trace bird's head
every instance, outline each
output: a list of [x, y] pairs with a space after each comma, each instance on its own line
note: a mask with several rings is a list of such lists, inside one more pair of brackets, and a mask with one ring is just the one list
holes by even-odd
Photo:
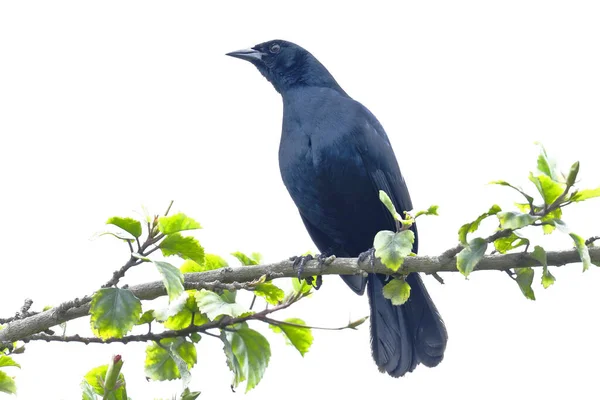
[[251, 62], [273, 85], [278, 92], [283, 93], [288, 90], [299, 87], [306, 86], [328, 87], [344, 93], [335, 80], [327, 70], [313, 55], [303, 48], [293, 43], [282, 40], [273, 40], [256, 45], [251, 48], [227, 53], [228, 56], [239, 58]]

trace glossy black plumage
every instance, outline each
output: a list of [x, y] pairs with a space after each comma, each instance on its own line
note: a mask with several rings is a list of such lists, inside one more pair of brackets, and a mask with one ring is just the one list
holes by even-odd
[[[387, 192], [399, 212], [411, 210], [412, 205], [409, 193], [388, 138], [382, 126], [368, 109], [347, 95], [323, 65], [306, 50], [290, 42], [275, 40], [260, 44], [250, 49], [227, 54], [252, 62], [283, 97], [283, 123], [279, 154], [279, 161], [282, 178], [314, 243], [323, 254], [345, 257], [355, 257], [372, 247], [374, 235], [382, 229], [394, 230], [394, 222], [378, 198], [379, 189]], [[433, 367], [442, 360], [447, 340], [445, 327], [418, 274], [411, 274], [407, 279], [412, 288], [410, 300], [402, 306], [394, 306], [381, 294], [387, 276], [370, 274], [367, 279], [360, 276], [341, 276], [352, 289], [361, 295], [367, 287], [371, 310], [371, 341], [373, 357], [380, 370], [395, 376], [401, 376], [413, 370], [420, 363]], [[414, 251], [418, 248], [416, 239]]]

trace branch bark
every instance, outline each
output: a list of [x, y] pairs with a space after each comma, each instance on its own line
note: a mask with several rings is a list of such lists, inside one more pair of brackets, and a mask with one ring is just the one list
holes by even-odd
[[[91, 297], [87, 296], [82, 299], [77, 299], [66, 302], [50, 310], [9, 322], [0, 332], [0, 345], [23, 339], [64, 322], [86, 316], [89, 311]], [[185, 289], [214, 288], [223, 284], [250, 282], [266, 275], [268, 279], [287, 277], [295, 277], [297, 273], [293, 266], [293, 261], [287, 260], [276, 263], [254, 266], [230, 267], [198, 273], [185, 274]], [[303, 277], [334, 274], [345, 275], [372, 273], [391, 274], [392, 272], [376, 260], [373, 267], [367, 260], [360, 262], [355, 258], [338, 258], [329, 264], [319, 268], [318, 261], [311, 261], [305, 264]], [[402, 267], [402, 273], [415, 272], [434, 274], [440, 272], [457, 272], [455, 257], [449, 259], [443, 254], [438, 257], [419, 256], [406, 258]], [[509, 254], [484, 256], [474, 271], [497, 270], [506, 270], [510, 268], [533, 266], [542, 266], [528, 253], [513, 253]], [[158, 281], [129, 287], [140, 300], [151, 300], [167, 294], [162, 282]], [[561, 266], [567, 264], [580, 262], [580, 257], [577, 251], [575, 249], [564, 251], [547, 251], [547, 261], [549, 266]], [[600, 263], [600, 248], [591, 247], [589, 251], [592, 261]]]

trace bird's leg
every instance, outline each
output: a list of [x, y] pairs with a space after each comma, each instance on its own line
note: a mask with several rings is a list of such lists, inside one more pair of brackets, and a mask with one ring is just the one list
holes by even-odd
[[[302, 281], [302, 275], [304, 271], [304, 268], [307, 262], [313, 260], [314, 258], [311, 254], [307, 254], [307, 255], [298, 256], [294, 256], [290, 258], [290, 261], [293, 261], [293, 268], [297, 268], [297, 276], [300, 281]], [[309, 284], [312, 284], [312, 277], [310, 277], [306, 279]]]
[[359, 264], [363, 263], [368, 260], [370, 266], [372, 271], [374, 271], [375, 267], [375, 250], [376, 249], [372, 248], [368, 250], [359, 254], [358, 259]]

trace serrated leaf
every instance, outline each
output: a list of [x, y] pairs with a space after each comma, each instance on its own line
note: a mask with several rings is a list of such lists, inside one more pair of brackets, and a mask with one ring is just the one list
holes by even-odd
[[243, 266], [256, 265], [258, 265], [258, 261], [252, 258], [241, 252], [238, 251], [236, 252], [231, 253], [231, 255], [238, 259]]
[[539, 262], [543, 267], [542, 284], [545, 289], [552, 285], [555, 281], [554, 276], [550, 273], [548, 269], [546, 251], [540, 246], [535, 246], [534, 250], [530, 255]]
[[[289, 318], [285, 320], [279, 325], [269, 325], [272, 330], [277, 333], [282, 333], [285, 335], [287, 343], [295, 347], [303, 357], [307, 353], [313, 342], [313, 337], [311, 329], [308, 327], [293, 326], [296, 325], [306, 325], [302, 319], [296, 318]], [[293, 324], [295, 325], [288, 325]]]
[[161, 261], [153, 261], [157, 269], [161, 276], [163, 284], [164, 284], [170, 301], [172, 301], [180, 296], [184, 291], [183, 283], [184, 279], [183, 273], [177, 268], [169, 263]]
[[409, 256], [412, 250], [415, 236], [413, 230], [406, 230], [398, 232], [394, 232], [385, 230], [377, 233], [374, 239], [375, 257], [379, 258], [384, 265], [395, 272], [401, 267], [405, 257]]
[[247, 381], [246, 388], [246, 393], [257, 385], [261, 380], [268, 365], [271, 353], [269, 343], [266, 338], [259, 333], [244, 326], [243, 328], [236, 331], [222, 331], [221, 338], [224, 344], [224, 349], [227, 359], [227, 364], [234, 374], [232, 387], [237, 387], [242, 381]]
[[198, 222], [182, 213], [180, 213], [170, 216], [163, 216], [158, 219], [158, 227], [159, 231], [166, 235], [182, 231], [189, 230], [201, 229], [201, 226]]
[[267, 282], [256, 285], [253, 291], [255, 295], [259, 296], [263, 298], [270, 304], [275, 305], [279, 304], [283, 300], [285, 296], [285, 292], [271, 282]]
[[459, 240], [463, 245], [467, 244], [467, 234], [475, 232], [479, 227], [480, 223], [486, 218], [501, 212], [501, 208], [498, 205], [494, 204], [487, 212], [482, 214], [473, 221], [469, 223], [462, 225], [458, 232], [459, 236]]
[[0, 354], [0, 367], [8, 367], [12, 366], [20, 368], [21, 366], [9, 356]]
[[563, 194], [565, 189], [565, 185], [554, 180], [548, 176], [544, 175], [535, 176], [530, 173], [529, 178], [531, 182], [533, 182], [544, 201], [545, 205], [550, 205], [556, 200]]
[[[100, 396], [104, 396], [105, 394], [104, 384], [106, 375], [108, 369], [108, 365], [101, 365], [103, 366], [96, 367], [90, 370], [84, 377], [84, 382], [88, 384], [92, 389], [94, 393]], [[127, 396], [125, 383], [125, 379], [123, 373], [120, 373], [118, 379], [123, 382], [123, 385], [117, 389], [112, 391], [111, 396], [106, 398], [113, 400], [127, 400]]]
[[379, 190], [379, 198], [380, 200], [384, 205], [396, 221], [401, 221], [403, 220], [401, 216], [397, 211], [391, 199], [385, 191], [381, 190]]
[[95, 335], [103, 339], [113, 338], [120, 338], [130, 331], [139, 319], [142, 309], [141, 302], [129, 289], [111, 288], [105, 288], [99, 290], [93, 295], [90, 310], [90, 320], [91, 328]]
[[535, 300], [535, 295], [533, 290], [531, 287], [533, 281], [534, 275], [534, 270], [530, 266], [525, 268], [516, 268], [516, 280], [522, 292], [525, 297], [531, 300]]
[[97, 398], [96, 393], [95, 393], [93, 388], [87, 381], [83, 380], [80, 385], [80, 387], [82, 390], [82, 400], [97, 400]]
[[567, 186], [570, 187], [574, 185], [579, 171], [580, 165], [579, 161], [576, 161], [571, 167], [566, 182]]
[[192, 323], [192, 318], [194, 321], [194, 325], [199, 326], [209, 321], [205, 315], [201, 313], [197, 305], [195, 295], [196, 291], [187, 291], [187, 298], [183, 307], [178, 313], [168, 318], [164, 323], [165, 328], [173, 330], [180, 330], [189, 327]]
[[534, 200], [532, 196], [530, 196], [523, 191], [522, 189], [507, 182], [502, 180], [496, 180], [498, 181], [493, 181], [489, 184], [493, 184], [505, 186], [509, 187], [519, 192], [519, 193], [525, 197], [528, 202], [528, 203], [532, 204]]
[[600, 187], [593, 189], [588, 189], [580, 190], [573, 194], [573, 195], [570, 200], [574, 202], [580, 202], [591, 198], [600, 197]]
[[201, 312], [207, 315], [210, 320], [214, 320], [221, 315], [227, 315], [233, 317], [237, 317], [249, 310], [236, 302], [234, 298], [232, 302], [230, 295], [225, 293], [220, 296], [213, 292], [203, 289], [196, 292], [195, 297], [197, 305]]
[[188, 236], [185, 237], [178, 233], [174, 233], [166, 236], [159, 246], [164, 256], [176, 255], [184, 259], [190, 259], [201, 265], [204, 264], [205, 257], [203, 248], [195, 238]]
[[457, 269], [466, 277], [471, 273], [479, 262], [483, 257], [487, 248], [487, 243], [484, 239], [480, 238], [475, 238], [469, 242], [467, 246], [457, 255]]
[[107, 220], [106, 224], [111, 224], [116, 226], [122, 229], [137, 238], [141, 236], [142, 232], [142, 228], [141, 223], [137, 220], [128, 217], [124, 218], [120, 217], [112, 217]]
[[157, 321], [162, 322], [166, 321], [170, 317], [175, 315], [183, 309], [188, 298], [188, 294], [184, 292], [181, 295], [169, 301], [166, 307], [158, 308], [154, 310], [154, 316]]
[[583, 265], [583, 269], [584, 273], [591, 265], [591, 260], [589, 252], [589, 248], [586, 246], [585, 241], [582, 237], [574, 233], [569, 233], [574, 242], [576, 248], [582, 261]]
[[149, 345], [146, 349], [146, 357], [144, 369], [147, 377], [153, 380], [159, 381], [170, 380], [181, 378], [181, 374], [176, 362], [171, 354], [175, 353], [183, 360], [189, 371], [197, 362], [197, 355], [195, 345], [178, 336], [177, 338], [169, 338], [160, 340], [160, 346], [156, 343]]
[[0, 392], [2, 392], [10, 394], [16, 394], [16, 385], [14, 379], [6, 374], [5, 372], [1, 371], [0, 372]]
[[499, 221], [502, 229], [510, 229], [514, 230], [530, 225], [535, 221], [539, 219], [539, 217], [517, 212], [501, 212], [497, 214], [497, 216]]
[[186, 361], [180, 356], [174, 343], [170, 343], [168, 347], [167, 347], [169, 355], [173, 361], [176, 366], [179, 373], [182, 384], [184, 388], [188, 387], [191, 381], [191, 374], [188, 366]]
[[438, 212], [439, 206], [437, 205], [433, 205], [428, 208], [428, 209], [424, 211], [420, 211], [415, 214], [414, 219], [422, 215], [433, 215], [437, 216], [439, 215]]
[[493, 243], [495, 248], [499, 253], [504, 254], [509, 251], [514, 249], [528, 244], [530, 240], [519, 235], [515, 232], [513, 232], [507, 237], [503, 237], [496, 239]]
[[409, 299], [410, 295], [411, 288], [409, 284], [403, 279], [393, 279], [384, 286], [383, 290], [383, 294], [385, 298], [391, 300], [392, 304], [397, 306], [405, 303]]

